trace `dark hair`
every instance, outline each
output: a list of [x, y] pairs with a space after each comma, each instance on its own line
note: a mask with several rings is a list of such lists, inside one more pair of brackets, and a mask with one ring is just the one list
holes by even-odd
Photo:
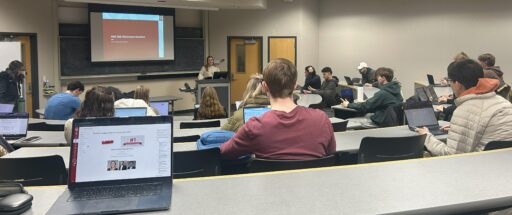
[[325, 67], [320, 71], [323, 73], [324, 73], [328, 72], [332, 74], [332, 69], [329, 67]]
[[492, 54], [488, 53], [484, 54], [483, 54], [478, 57], [478, 59], [479, 61], [484, 63], [487, 67], [493, 67], [495, 64], [495, 58]]
[[72, 91], [73, 91], [77, 89], [79, 89], [79, 91], [83, 92], [84, 90], [84, 85], [79, 81], [72, 81], [67, 84], [67, 90]]
[[110, 117], [114, 115], [114, 98], [113, 93], [106, 88], [101, 86], [95, 86], [86, 92], [84, 101], [82, 102], [80, 110], [77, 111], [76, 116], [77, 118], [96, 117]]
[[479, 79], [484, 77], [483, 69], [481, 65], [475, 61], [470, 59], [465, 60], [456, 62], [452, 62], [447, 68], [448, 72], [448, 78], [461, 84], [467, 89], [468, 89], [477, 85]]
[[127, 96], [123, 95], [123, 93], [118, 88], [111, 86], [107, 86], [109, 87], [106, 87], [107, 92], [111, 92], [114, 97], [115, 102], [116, 101], [123, 98], [133, 98], [133, 96]]
[[297, 71], [295, 65], [291, 61], [281, 58], [271, 60], [263, 70], [263, 78], [265, 82], [268, 87], [270, 94], [275, 98], [284, 98], [291, 97], [297, 81]]
[[394, 76], [394, 71], [390, 68], [385, 67], [381, 67], [377, 69], [375, 73], [375, 77], [380, 76], [385, 78], [387, 82], [391, 82], [393, 80]]
[[[311, 65], [309, 65], [305, 67], [305, 71], [309, 72], [308, 73], [309, 76], [311, 74], [313, 76], [317, 75], [316, 74], [316, 71], [314, 67]], [[311, 72], [310, 74], [308, 69], [311, 67], [313, 70], [312, 74]]]
[[17, 60], [13, 60], [15, 61], [10, 62], [7, 69], [5, 70], [8, 70], [12, 72], [17, 72], [23, 69], [24, 65], [23, 63]]
[[457, 53], [454, 57], [454, 61], [459, 61], [467, 59], [469, 59], [469, 56], [464, 52], [459, 52], [461, 53]]

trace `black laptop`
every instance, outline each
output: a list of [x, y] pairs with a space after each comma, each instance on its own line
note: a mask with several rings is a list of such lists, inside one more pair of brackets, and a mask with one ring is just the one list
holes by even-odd
[[68, 183], [68, 188], [53, 205], [47, 214], [112, 214], [161, 210], [166, 210], [170, 207], [172, 188], [172, 116], [159, 116], [157, 117], [98, 118], [78, 119], [73, 120], [72, 135]]
[[354, 83], [354, 82], [350, 77], [346, 76], [344, 76], [345, 82], [346, 80], [347, 85], [352, 86], [364, 86], [360, 83]]
[[15, 140], [26, 137], [28, 128], [29, 114], [27, 113], [0, 113], [0, 135], [3, 135], [6, 140]]
[[415, 130], [416, 128], [427, 127], [434, 136], [447, 134], [446, 131], [441, 130], [435, 115], [431, 102], [427, 101], [426, 102], [404, 103], [404, 110], [405, 114], [408, 124], [410, 130]]
[[430, 86], [444, 86], [444, 85], [437, 83], [436, 84], [433, 76], [434, 75], [427, 74], [427, 78]]

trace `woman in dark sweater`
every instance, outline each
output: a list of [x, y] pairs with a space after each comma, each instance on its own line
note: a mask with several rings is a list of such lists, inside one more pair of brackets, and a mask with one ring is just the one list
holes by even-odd
[[310, 86], [315, 89], [320, 89], [321, 85], [321, 81], [320, 77], [316, 74], [315, 68], [312, 66], [310, 65], [305, 67], [305, 73], [306, 77], [305, 82], [302, 88], [302, 90], [308, 90], [308, 86], [309, 88]]

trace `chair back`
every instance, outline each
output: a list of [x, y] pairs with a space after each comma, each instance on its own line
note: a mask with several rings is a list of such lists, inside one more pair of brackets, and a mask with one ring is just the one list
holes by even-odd
[[512, 148], [512, 141], [492, 141], [488, 143], [487, 143], [484, 149], [484, 151], [495, 150], [497, 149]]
[[220, 120], [214, 120], [212, 121], [207, 121], [189, 122], [181, 122], [180, 125], [180, 129], [184, 129], [199, 128], [219, 127], [220, 127]]
[[275, 171], [288, 170], [301, 169], [310, 168], [325, 167], [332, 166], [336, 165], [336, 155], [330, 155], [325, 157], [316, 159], [308, 160], [274, 160], [254, 158], [249, 164], [248, 168], [250, 173], [261, 172]]
[[67, 184], [67, 171], [62, 157], [57, 155], [50, 156], [17, 158], [4, 158], [0, 159], [0, 181], [14, 181], [22, 184], [25, 186], [35, 186], [58, 185], [63, 185]]
[[383, 123], [378, 126], [383, 127], [389, 127], [403, 125], [404, 123], [404, 116], [403, 103], [399, 103], [399, 104], [388, 106], [385, 112]]
[[416, 136], [398, 137], [365, 137], [362, 139], [358, 155], [358, 163], [367, 163], [389, 161], [410, 159], [419, 158], [423, 157], [424, 147], [424, 142], [427, 135], [414, 135]]
[[196, 142], [199, 138], [200, 140], [200, 136], [198, 135], [192, 135], [188, 136], [174, 137], [173, 136], [174, 143], [179, 143], [192, 142]]
[[345, 131], [347, 130], [347, 126], [349, 121], [347, 120], [344, 121], [332, 123], [333, 131], [336, 132], [340, 132]]
[[221, 174], [221, 169], [220, 148], [209, 148], [211, 149], [188, 151], [173, 152], [173, 160], [174, 164], [173, 169], [173, 178], [183, 178], [198, 177], [215, 176]]
[[29, 123], [28, 126], [28, 130], [31, 131], [64, 131], [64, 124], [48, 124], [45, 122], [39, 122], [37, 123]]

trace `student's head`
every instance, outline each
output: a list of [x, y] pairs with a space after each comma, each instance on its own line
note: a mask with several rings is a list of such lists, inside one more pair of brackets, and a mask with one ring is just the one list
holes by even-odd
[[480, 64], [483, 68], [492, 67], [495, 65], [495, 57], [491, 54], [489, 53], [485, 53], [487, 54], [483, 54], [478, 57], [478, 60]]
[[84, 85], [79, 81], [72, 81], [67, 84], [67, 89], [71, 94], [75, 96], [79, 96], [84, 90]]
[[114, 115], [114, 97], [111, 91], [107, 90], [107, 88], [99, 86], [95, 86], [86, 92], [84, 101], [82, 102], [80, 110], [77, 111], [76, 116], [77, 118], [94, 117], [110, 117]]
[[364, 74], [363, 75], [367, 73], [368, 69], [368, 64], [364, 62], [360, 62], [360, 63], [357, 68], [360, 74]]
[[261, 87], [261, 83], [263, 79], [263, 76], [260, 74], [255, 74], [254, 76], [253, 74], [247, 84], [245, 91], [242, 98], [243, 98], [241, 105], [241, 107], [244, 107], [247, 101], [248, 100], [258, 95], [262, 95], [263, 93]]
[[144, 86], [140, 85], [135, 90], [134, 95], [134, 99], [140, 99], [146, 102], [146, 104], [149, 104], [149, 88], [145, 88]]
[[23, 63], [17, 60], [16, 60], [9, 62], [8, 68], [6, 68], [6, 71], [14, 77], [18, 79], [19, 80], [23, 79], [25, 76], [25, 68]]
[[287, 59], [279, 58], [269, 62], [263, 71], [263, 90], [269, 95], [273, 98], [291, 98], [296, 85], [297, 79], [297, 71], [295, 65]]
[[326, 80], [330, 80], [332, 77], [332, 69], [329, 67], [324, 67], [321, 71], [324, 79]]
[[220, 104], [216, 90], [212, 87], [206, 87], [203, 92], [201, 101], [200, 106], [198, 112], [198, 118], [201, 119], [207, 119], [220, 118], [225, 115], [224, 107]]
[[208, 56], [206, 60], [205, 67], [213, 66], [214, 64], [214, 60], [213, 56]]
[[376, 70], [375, 75], [379, 84], [385, 84], [392, 81], [394, 77], [394, 72], [391, 68], [381, 67]]
[[477, 85], [479, 79], [484, 77], [483, 69], [481, 65], [475, 61], [470, 59], [457, 62], [453, 62], [447, 67], [449, 81], [451, 81], [451, 86], [455, 95], [455, 96], [459, 96], [464, 91]]
[[459, 52], [461, 53], [457, 53], [454, 57], [453, 60], [456, 61], [460, 61], [464, 60], [469, 59], [469, 57], [466, 53], [462, 52]]
[[310, 65], [308, 66], [306, 66], [305, 69], [305, 75], [308, 76], [312, 76], [316, 75], [316, 71], [314, 67]]

